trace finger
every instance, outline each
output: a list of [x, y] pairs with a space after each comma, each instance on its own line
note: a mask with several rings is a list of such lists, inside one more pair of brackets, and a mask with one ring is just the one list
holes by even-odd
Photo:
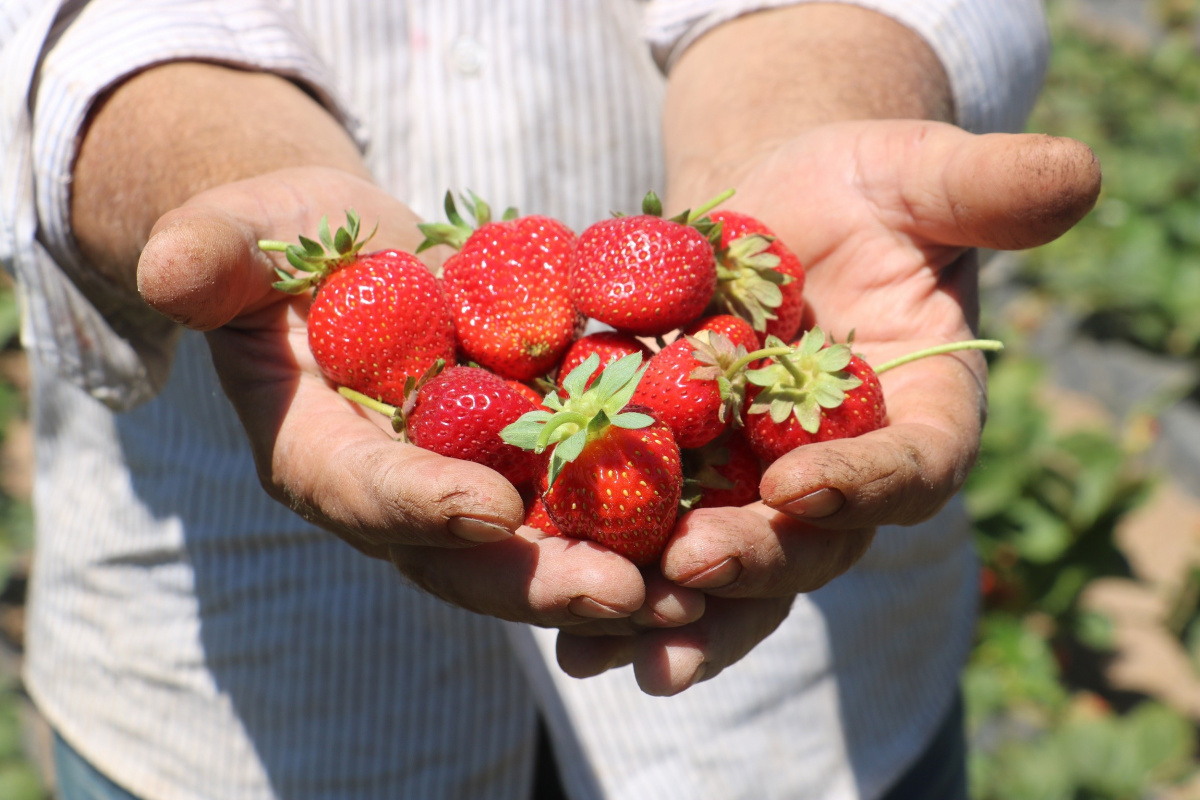
[[201, 193], [157, 221], [138, 262], [138, 289], [145, 301], [171, 319], [199, 330], [210, 330], [225, 324], [241, 314], [281, 298], [271, 287], [276, 280], [275, 265], [287, 266], [282, 257], [274, 259], [257, 248], [259, 239], [296, 240], [301, 233], [313, 237], [320, 216], [328, 216], [333, 228], [346, 209], [355, 207], [368, 231], [378, 219], [379, 227], [371, 242], [371, 250], [392, 246], [412, 251], [421, 239], [413, 212], [366, 180], [334, 169], [309, 168], [282, 170]]
[[779, 598], [816, 590], [847, 570], [863, 556], [873, 539], [875, 529], [825, 530], [797, 522], [760, 504], [742, 508], [718, 508], [697, 510], [685, 516], [663, 556], [662, 569], [667, 578], [688, 588], [703, 590], [710, 595], [725, 598]]
[[597, 620], [617, 620], [630, 617], [645, 603], [646, 595], [641, 573], [631, 562], [606, 548], [588, 542], [562, 537], [548, 537], [531, 528], [522, 527], [518, 534], [503, 541], [482, 545], [467, 551], [413, 546], [390, 547], [390, 558], [399, 571], [423, 589], [461, 607], [500, 618], [547, 627], [574, 626]]
[[714, 599], [704, 617], [692, 625], [681, 628], [650, 632], [634, 640], [633, 665], [639, 687], [648, 694], [655, 696], [673, 696], [702, 681], [714, 678], [724, 669], [740, 660], [780, 625], [789, 613], [794, 597], [784, 597], [762, 600]]
[[972, 135], [952, 125], [913, 121], [902, 136], [877, 127], [864, 134], [864, 151], [890, 150], [891, 156], [880, 161], [893, 164], [894, 176], [880, 170], [867, 177], [864, 191], [876, 205], [906, 219], [893, 227], [914, 231], [920, 238], [948, 245], [1011, 250], [1035, 247], [1057, 238], [1077, 223], [1096, 204], [1102, 178], [1099, 163], [1091, 149], [1077, 140], [1036, 134], [1004, 134]]
[[637, 634], [648, 628], [678, 627], [695, 621], [703, 615], [706, 601], [702, 591], [682, 587], [668, 580], [656, 569], [647, 569], [642, 572], [645, 585], [645, 603], [626, 619], [612, 620], [600, 620], [576, 626], [571, 629], [572, 633], [579, 636], [628, 636]]
[[779, 626], [789, 613], [794, 597], [763, 600], [713, 599], [704, 618], [686, 627], [649, 631], [637, 637], [588, 638], [575, 636], [569, 630], [560, 632], [556, 645], [556, 656], [561, 667], [572, 677], [590, 677], [629, 663], [633, 664], [635, 677], [641, 690], [653, 696], [673, 696], [702, 681], [713, 678], [730, 665], [740, 660]]
[[270, 494], [302, 515], [353, 542], [461, 547], [509, 538], [523, 520], [524, 508], [518, 491], [498, 473], [479, 464], [446, 457], [394, 440], [357, 406], [331, 390], [322, 378], [285, 363], [286, 354], [278, 352], [279, 333], [259, 327], [249, 330], [224, 327], [208, 334], [213, 360], [225, 390], [246, 429], [262, 484]]
[[582, 679], [596, 676], [612, 669], [627, 665], [633, 662], [635, 643], [635, 638], [630, 636], [611, 636], [603, 637], [581, 636], [565, 630], [559, 633], [556, 642], [556, 657], [559, 665], [568, 676]]

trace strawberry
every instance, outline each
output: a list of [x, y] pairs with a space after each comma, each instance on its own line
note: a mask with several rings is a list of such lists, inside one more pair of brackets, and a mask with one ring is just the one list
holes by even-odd
[[506, 378], [505, 383], [512, 389], [528, 399], [536, 406], [540, 406], [542, 401], [542, 395], [537, 391], [531, 387], [518, 381]]
[[[600, 366], [604, 367], [623, 356], [640, 352], [645, 360], [652, 356], [650, 349], [635, 337], [614, 331], [601, 331], [577, 339], [568, 349], [558, 368], [559, 389], [565, 377], [594, 353], [600, 357]], [[592, 375], [588, 380], [585, 388], [590, 387], [596, 376]]]
[[[686, 449], [701, 447], [720, 435], [730, 424], [740, 424], [740, 414], [745, 394], [744, 369], [755, 360], [771, 353], [787, 350], [756, 350], [748, 355], [744, 342], [757, 345], [757, 336], [747, 322], [728, 315], [721, 315], [694, 323], [695, 335], [684, 335], [664, 347], [649, 360], [632, 402], [648, 407], [657, 419], [670, 427], [679, 446]], [[737, 346], [724, 335], [719, 330], [727, 330], [739, 339]]]
[[718, 314], [701, 318], [684, 328], [683, 332], [688, 335], [695, 336], [701, 331], [709, 331], [723, 335], [735, 346], [741, 345], [749, 352], [758, 348], [760, 344], [760, 338], [749, 322], [740, 317], [728, 314]]
[[422, 375], [439, 360], [452, 361], [455, 357], [455, 331], [449, 307], [435, 276], [410, 253], [390, 249], [365, 255], [359, 252], [372, 235], [358, 241], [360, 219], [352, 209], [347, 212], [347, 224], [331, 236], [327, 218], [323, 217], [318, 227], [319, 242], [300, 236], [300, 246], [265, 240], [258, 244], [265, 251], [284, 251], [290, 264], [305, 275], [296, 277], [280, 269], [276, 288], [295, 295], [316, 289], [307, 317], [308, 343], [322, 374], [332, 383], [387, 402], [402, 402], [405, 379]]
[[[746, 378], [755, 388], [749, 388], [744, 420], [746, 434], [755, 453], [768, 464], [801, 445], [858, 436], [885, 426], [887, 421], [885, 402], [878, 375], [890, 369], [927, 356], [969, 349], [1000, 350], [1001, 343], [990, 340], [973, 340], [937, 346], [892, 360], [874, 369], [851, 351], [849, 344], [827, 344], [825, 335], [820, 328], [812, 328], [785, 354], [772, 355], [767, 367], [746, 371]], [[783, 344], [774, 337], [768, 337], [767, 346]]]
[[563, 223], [543, 215], [517, 216], [516, 209], [508, 209], [502, 219], [493, 222], [489, 206], [471, 194], [477, 229], [468, 225], [458, 213], [451, 193], [446, 194], [445, 207], [450, 223], [424, 223], [418, 227], [426, 235], [417, 252], [437, 244], [448, 244], [459, 250], [442, 265], [442, 285], [453, 313], [459, 348], [469, 359], [504, 377], [525, 381], [547, 373], [560, 359], [576, 335], [580, 317], [572, 303], [568, 288], [568, 263], [577, 237]]
[[623, 332], [644, 336], [659, 336], [681, 327], [699, 316], [710, 302], [718, 280], [713, 246], [707, 236], [715, 231], [707, 218], [684, 214], [664, 220], [659, 200], [652, 191], [645, 197], [642, 215], [617, 217], [592, 224], [579, 237], [570, 264], [570, 293], [576, 307], [582, 312]]
[[762, 471], [757, 457], [743, 435], [737, 432], [731, 432], [698, 449], [682, 451], [684, 479], [681, 507], [687, 510], [712, 507], [743, 506], [759, 500], [759, 483]]
[[711, 220], [721, 225], [721, 239], [717, 250], [718, 280], [714, 303], [717, 308], [749, 320], [755, 329], [763, 334], [760, 341], [770, 334], [788, 342], [798, 333], [803, 312], [803, 290], [805, 282], [805, 272], [798, 258], [764, 223], [748, 215], [728, 210], [721, 210], [711, 213]]
[[562, 535], [555, 523], [550, 518], [546, 510], [544, 502], [540, 494], [536, 494], [527, 505], [526, 515], [523, 524], [536, 529], [550, 536], [558, 536]]
[[345, 388], [339, 390], [344, 395], [390, 416], [395, 430], [414, 445], [441, 455], [479, 463], [497, 471], [516, 487], [531, 487], [544, 470], [545, 459], [537, 454], [507, 444], [500, 437], [500, 430], [539, 406], [508, 385], [504, 379], [481, 368], [461, 366], [453, 366], [442, 371], [440, 365], [436, 365], [418, 381], [409, 380], [404, 404], [400, 408], [377, 402]]
[[680, 454], [669, 429], [629, 402], [640, 378], [641, 353], [625, 356], [607, 367], [589, 390], [587, 380], [599, 367], [599, 357], [593, 354], [563, 380], [567, 398], [563, 400], [554, 392], [543, 400], [547, 409], [528, 413], [501, 433], [506, 442], [541, 453], [553, 447], [541, 494], [548, 516], [565, 536], [588, 539], [607, 546], [642, 567], [657, 562], [674, 528], [682, 486]]

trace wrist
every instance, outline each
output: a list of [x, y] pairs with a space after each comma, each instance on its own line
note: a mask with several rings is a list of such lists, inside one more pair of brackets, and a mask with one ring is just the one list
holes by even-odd
[[668, 85], [664, 122], [669, 197], [690, 199], [739, 183], [738, 179], [784, 144], [819, 125], [846, 120], [904, 118], [952, 121], [954, 114], [950, 82], [936, 54], [918, 34], [883, 14], [847, 4], [811, 3], [741, 16], [705, 34], [685, 51], [672, 71]]

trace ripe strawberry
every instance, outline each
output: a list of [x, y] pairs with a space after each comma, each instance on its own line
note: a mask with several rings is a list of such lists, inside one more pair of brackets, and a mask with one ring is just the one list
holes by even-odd
[[754, 330], [750, 323], [740, 317], [729, 314], [719, 314], [700, 318], [685, 328], [683, 332], [688, 335], [695, 336], [701, 331], [709, 331], [723, 335], [735, 346], [741, 345], [749, 352], [756, 350], [760, 345], [760, 337]]
[[549, 469], [543, 481], [542, 498], [550, 518], [565, 536], [590, 539], [614, 550], [642, 567], [656, 562], [674, 528], [682, 485], [680, 454], [669, 429], [628, 403], [638, 383], [641, 354], [628, 355], [606, 368], [591, 389], [584, 388], [588, 378], [599, 368], [599, 357], [594, 354], [565, 378], [566, 400], [561, 400], [555, 392], [543, 400], [548, 409], [531, 412], [501, 433], [505, 441], [540, 453], [552, 447]]
[[446, 193], [445, 208], [451, 223], [427, 223], [419, 226], [426, 237], [416, 252], [437, 244], [449, 244], [459, 250], [442, 265], [442, 285], [453, 313], [459, 348], [471, 360], [501, 376], [524, 381], [547, 373], [560, 359], [576, 335], [580, 319], [568, 290], [568, 263], [577, 237], [564, 224], [542, 214], [517, 217], [515, 209], [509, 209], [501, 220], [492, 222], [490, 206], [472, 195], [473, 214], [479, 227], [471, 228], [458, 213], [451, 193]]
[[[720, 435], [730, 424], [740, 424], [740, 414], [745, 394], [745, 368], [758, 358], [787, 349], [747, 351], [742, 341], [757, 345], [757, 336], [746, 321], [727, 315], [700, 320], [692, 326], [697, 331], [695, 336], [685, 335], [664, 347], [650, 359], [632, 401], [648, 408], [657, 419], [670, 427], [679, 446], [686, 449], [701, 447]], [[739, 345], [732, 342], [719, 330], [726, 330], [739, 338]]]
[[526, 514], [523, 524], [536, 529], [550, 536], [561, 536], [561, 532], [547, 513], [544, 502], [540, 494], [536, 494], [527, 505]]
[[531, 401], [536, 406], [540, 406], [542, 401], [542, 395], [537, 391], [531, 387], [518, 381], [506, 378], [505, 382], [508, 386]]
[[[564, 378], [594, 353], [599, 356], [601, 369], [624, 356], [640, 352], [645, 360], [652, 356], [650, 349], [635, 337], [614, 331], [601, 331], [577, 339], [568, 349], [558, 368], [558, 384], [561, 389]], [[596, 376], [592, 375], [588, 380], [585, 388], [590, 387]]]
[[714, 507], [743, 506], [759, 500], [759, 483], [762, 473], [759, 461], [742, 433], [732, 432], [699, 449], [682, 451], [684, 483], [681, 505], [686, 510]]
[[500, 436], [500, 430], [539, 406], [494, 374], [477, 367], [453, 366], [442, 371], [440, 365], [436, 365], [418, 381], [409, 380], [403, 406], [399, 407], [373, 401], [355, 392], [341, 389], [342, 394], [390, 416], [397, 432], [414, 445], [446, 456], [482, 464], [495, 470], [517, 487], [532, 487], [545, 469], [545, 457], [505, 443]]
[[607, 219], [590, 225], [579, 237], [570, 265], [570, 293], [576, 307], [583, 313], [626, 333], [644, 336], [661, 336], [699, 317], [712, 298], [717, 279], [715, 257], [708, 235], [713, 229], [706, 218], [695, 219], [686, 214], [670, 219], [661, 218], [661, 204], [651, 191], [644, 200], [642, 215]]
[[401, 402], [406, 378], [422, 375], [439, 360], [452, 361], [455, 357], [455, 332], [449, 307], [435, 276], [411, 254], [393, 249], [363, 255], [359, 252], [370, 236], [358, 241], [360, 219], [353, 210], [347, 212], [347, 226], [330, 235], [327, 218], [322, 218], [318, 227], [319, 242], [300, 236], [301, 246], [271, 241], [259, 242], [261, 250], [285, 252], [290, 264], [306, 276], [294, 276], [280, 269], [276, 288], [295, 295], [317, 288], [307, 319], [309, 346], [324, 376], [333, 383], [388, 402]]
[[711, 221], [721, 224], [721, 239], [717, 250], [718, 282], [714, 303], [720, 309], [749, 320], [755, 330], [762, 332], [761, 342], [769, 334], [788, 342], [798, 333], [803, 312], [803, 290], [805, 282], [805, 272], [798, 258], [764, 223], [748, 215], [728, 210], [712, 212]]
[[[746, 379], [755, 387], [748, 390], [748, 406], [744, 415], [745, 432], [756, 454], [768, 464], [795, 448], [806, 444], [853, 437], [884, 427], [888, 418], [878, 375], [890, 369], [927, 356], [969, 349], [1000, 350], [1003, 345], [992, 340], [973, 340], [937, 346], [892, 360], [875, 369], [852, 353], [848, 344], [827, 344], [824, 333], [817, 327], [804, 335], [789, 353], [772, 356], [768, 366], [746, 372]], [[782, 343], [774, 337], [768, 337], [768, 346]]]

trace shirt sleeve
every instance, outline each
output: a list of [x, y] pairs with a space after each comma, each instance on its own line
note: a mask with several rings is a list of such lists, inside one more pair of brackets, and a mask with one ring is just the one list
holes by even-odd
[[[944, 65], [951, 85], [958, 125], [976, 133], [1021, 130], [1040, 90], [1048, 61], [1049, 41], [1043, 0], [837, 0], [885, 14], [916, 32], [928, 43]], [[814, 0], [650, 0], [644, 10], [644, 33], [661, 68], [667, 72], [687, 47], [712, 28], [745, 14]]]
[[14, 0], [8, 18], [0, 20], [0, 74], [6, 75], [0, 94], [0, 149], [5, 167], [0, 183], [0, 260], [16, 277], [24, 314], [23, 341], [39, 358], [113, 408], [128, 408], [153, 396], [167, 379], [176, 330], [164, 318], [105, 282], [84, 263], [69, 227], [72, 170], [81, 132], [93, 104], [106, 90], [148, 66], [175, 60], [200, 60], [277, 73], [296, 81], [333, 112], [362, 144], [362, 129], [338, 98], [334, 84], [292, 17], [271, 0], [53, 0]]

